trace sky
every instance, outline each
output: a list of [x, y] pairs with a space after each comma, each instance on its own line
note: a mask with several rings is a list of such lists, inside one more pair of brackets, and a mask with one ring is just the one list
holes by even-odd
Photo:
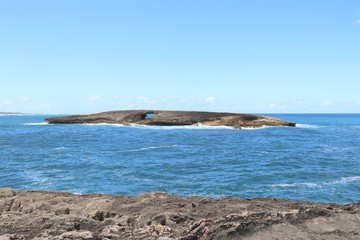
[[8, 112], [78, 114], [127, 109], [194, 110], [254, 113], [360, 113], [360, 0], [147, 0], [22, 0], [0, 0], [0, 112]]

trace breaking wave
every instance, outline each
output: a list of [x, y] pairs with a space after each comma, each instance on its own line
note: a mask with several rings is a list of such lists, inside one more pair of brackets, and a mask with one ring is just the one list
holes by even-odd
[[274, 128], [274, 126], [265, 126], [265, 125], [261, 127], [241, 127], [241, 130], [258, 130], [270, 128]]
[[196, 125], [189, 125], [169, 126], [155, 126], [147, 125], [133, 124], [127, 125], [119, 124], [99, 123], [87, 123], [83, 125], [90, 126], [106, 126], [121, 127], [134, 128], [145, 129], [164, 130], [175, 130], [184, 129], [193, 130], [212, 129], [225, 129], [234, 130], [234, 128], [233, 127], [225, 126], [205, 126], [200, 124]]
[[188, 146], [176, 145], [167, 145], [163, 146], [152, 146], [135, 149], [132, 149], [124, 151], [125, 152], [137, 152], [151, 150], [159, 149], [170, 148], [186, 147]]
[[317, 188], [321, 188], [328, 185], [341, 185], [348, 184], [348, 183], [360, 181], [360, 176], [353, 176], [351, 177], [344, 177], [338, 180], [336, 180], [328, 182], [326, 181], [318, 183], [305, 182], [301, 183], [292, 183], [286, 184], [288, 183], [282, 184], [274, 184], [270, 185], [270, 187], [277, 188], [294, 188], [298, 187]]
[[49, 123], [45, 122], [39, 122], [37, 123], [25, 123], [22, 125], [29, 125], [33, 126], [42, 125], [51, 125]]
[[299, 128], [306, 128], [310, 129], [308, 128], [312, 129], [316, 128], [320, 128], [323, 127], [318, 125], [312, 124], [302, 124], [296, 123], [296, 127]]

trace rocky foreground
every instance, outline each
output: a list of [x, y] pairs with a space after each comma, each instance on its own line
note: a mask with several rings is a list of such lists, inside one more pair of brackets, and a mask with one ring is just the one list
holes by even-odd
[[99, 123], [120, 124], [129, 125], [133, 124], [165, 126], [188, 125], [199, 125], [199, 124], [207, 126], [228, 126], [239, 129], [247, 127], [280, 126], [295, 126], [295, 123], [284, 121], [280, 119], [271, 117], [260, 116], [249, 114], [223, 113], [213, 112], [178, 111], [168, 111], [146, 110], [128, 110], [126, 111], [115, 111], [86, 115], [78, 115], [45, 119], [48, 123], [55, 124], [68, 124]]
[[164, 240], [177, 239], [189, 240], [204, 239], [328, 239], [360, 239], [360, 203], [346, 205], [324, 204], [276, 199], [240, 199], [232, 198], [214, 199], [203, 197], [192, 197], [184, 198], [163, 193], [147, 193], [132, 197], [124, 196], [96, 195], [75, 195], [67, 193], [36, 191], [15, 192], [11, 189], [0, 189], [0, 239], [149, 239], [160, 239]]

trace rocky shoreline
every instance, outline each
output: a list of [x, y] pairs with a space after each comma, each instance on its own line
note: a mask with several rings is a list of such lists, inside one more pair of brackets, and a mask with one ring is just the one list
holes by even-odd
[[246, 127], [247, 128], [251, 127], [256, 128], [266, 126], [290, 126], [294, 127], [296, 124], [292, 122], [288, 122], [277, 118], [247, 114], [226, 113], [212, 112], [179, 111], [143, 110], [129, 110], [125, 111], [113, 111], [87, 115], [77, 115], [62, 117], [49, 118], [45, 119], [48, 123], [55, 124], [72, 124], [95, 123], [104, 123], [129, 125], [134, 124], [145, 125], [168, 126], [191, 125], [220, 126], [227, 126], [239, 129]]
[[279, 199], [245, 199], [229, 198], [215, 199], [204, 197], [191, 197], [185, 198], [164, 193], [147, 193], [131, 197], [94, 194], [88, 195], [77, 195], [59, 192], [31, 191], [16, 192], [8, 188], [2, 188], [0, 192], [0, 239], [149, 239], [160, 239], [164, 240], [177, 239], [189, 240], [202, 239], [360, 239], [360, 202], [346, 205], [328, 204], [320, 204], [302, 201], [294, 201]]

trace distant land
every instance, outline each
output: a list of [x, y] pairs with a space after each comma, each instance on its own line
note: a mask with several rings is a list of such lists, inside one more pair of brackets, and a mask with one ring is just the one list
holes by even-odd
[[16, 112], [0, 112], [0, 114], [24, 114], [26, 113]]
[[296, 124], [292, 122], [288, 122], [277, 118], [247, 114], [215, 112], [183, 111], [144, 110], [125, 110], [123, 111], [113, 111], [87, 115], [77, 115], [62, 117], [49, 118], [45, 119], [48, 123], [55, 124], [71, 124], [94, 123], [103, 123], [128, 125], [135, 124], [143, 125], [168, 126], [190, 125], [219, 126], [229, 126], [237, 129], [246, 128], [257, 128], [265, 126], [290, 126], [294, 127]]

